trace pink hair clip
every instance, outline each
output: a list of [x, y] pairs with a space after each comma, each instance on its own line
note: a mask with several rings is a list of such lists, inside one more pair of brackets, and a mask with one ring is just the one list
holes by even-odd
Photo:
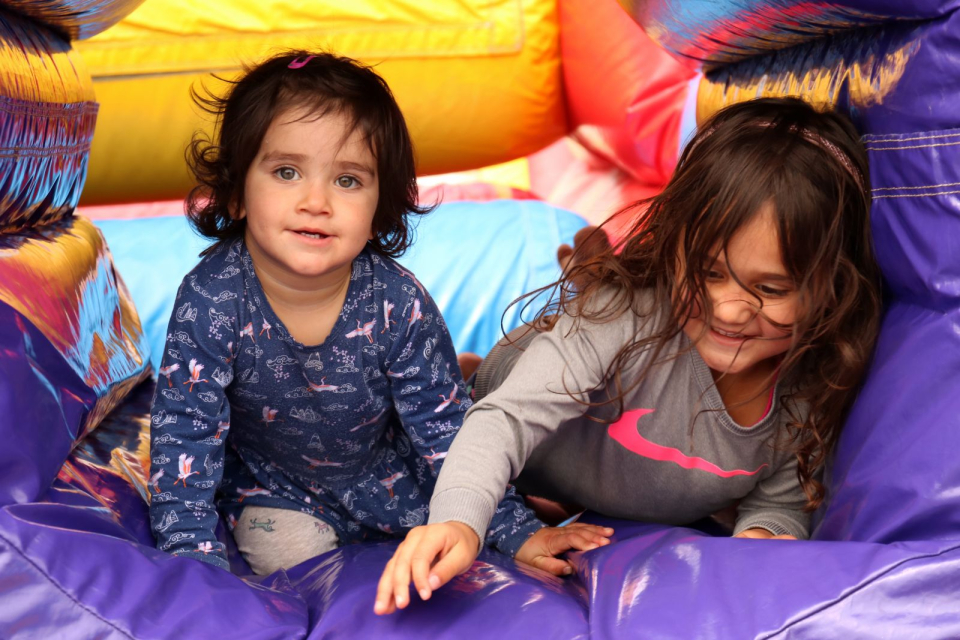
[[288, 64], [288, 68], [293, 69], [297, 69], [301, 68], [306, 65], [309, 61], [315, 57], [314, 55], [310, 55], [303, 59], [297, 58], [292, 61]]

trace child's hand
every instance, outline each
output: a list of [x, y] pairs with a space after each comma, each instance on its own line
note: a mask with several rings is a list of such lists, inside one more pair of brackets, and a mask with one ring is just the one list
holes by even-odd
[[766, 529], [758, 528], [750, 528], [741, 532], [733, 537], [742, 538], [767, 539], [788, 540], [797, 540], [796, 536], [788, 535], [776, 535]]
[[409, 585], [412, 579], [422, 600], [428, 600], [434, 591], [457, 575], [467, 570], [472, 564], [479, 552], [479, 540], [477, 535], [468, 525], [458, 522], [446, 522], [416, 527], [410, 531], [386, 566], [379, 582], [374, 613], [380, 615], [392, 613], [398, 608], [403, 609], [409, 604]]
[[609, 536], [613, 535], [614, 529], [581, 523], [575, 523], [562, 527], [544, 527], [531, 536], [517, 552], [515, 559], [546, 571], [555, 575], [568, 575], [574, 570], [567, 561], [554, 557], [559, 554], [572, 549], [588, 551], [610, 543]]

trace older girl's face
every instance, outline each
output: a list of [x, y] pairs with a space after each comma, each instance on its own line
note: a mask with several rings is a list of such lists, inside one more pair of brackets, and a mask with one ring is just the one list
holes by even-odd
[[705, 295], [709, 296], [714, 316], [707, 326], [703, 313], [697, 313], [687, 319], [683, 327], [684, 332], [695, 344], [697, 351], [715, 375], [738, 376], [772, 372], [780, 356], [787, 351], [791, 343], [792, 326], [799, 314], [799, 297], [796, 286], [783, 264], [774, 208], [769, 202], [730, 239], [726, 251], [721, 250], [712, 264], [705, 265]]

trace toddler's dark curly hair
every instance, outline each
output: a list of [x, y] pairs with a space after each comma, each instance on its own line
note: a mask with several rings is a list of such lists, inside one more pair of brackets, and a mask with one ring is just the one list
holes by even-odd
[[196, 230], [203, 236], [219, 241], [228, 241], [243, 236], [247, 221], [234, 215], [244, 201], [244, 188], [247, 172], [258, 152], [267, 129], [278, 114], [294, 109], [305, 109], [312, 118], [332, 113], [345, 114], [351, 119], [353, 131], [359, 129], [377, 162], [379, 198], [372, 225], [371, 248], [385, 256], [398, 257], [407, 249], [411, 241], [406, 215], [427, 213], [435, 207], [419, 207], [413, 147], [403, 115], [385, 81], [369, 67], [349, 58], [327, 53], [288, 50], [244, 71], [223, 96], [201, 94], [194, 89], [191, 95], [200, 108], [216, 117], [216, 133], [213, 140], [201, 133], [196, 134], [186, 152], [187, 163], [197, 183], [188, 196], [186, 203], [187, 214]]

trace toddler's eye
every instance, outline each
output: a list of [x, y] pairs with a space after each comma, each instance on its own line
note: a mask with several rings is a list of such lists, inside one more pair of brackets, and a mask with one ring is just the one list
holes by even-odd
[[708, 280], [715, 280], [722, 279], [724, 275], [720, 272], [715, 270], [708, 270], [706, 275]]
[[281, 180], [288, 181], [296, 179], [299, 175], [296, 170], [290, 167], [280, 167], [274, 172]]
[[337, 185], [343, 188], [352, 188], [359, 185], [359, 181], [355, 177], [347, 175], [337, 177]]

